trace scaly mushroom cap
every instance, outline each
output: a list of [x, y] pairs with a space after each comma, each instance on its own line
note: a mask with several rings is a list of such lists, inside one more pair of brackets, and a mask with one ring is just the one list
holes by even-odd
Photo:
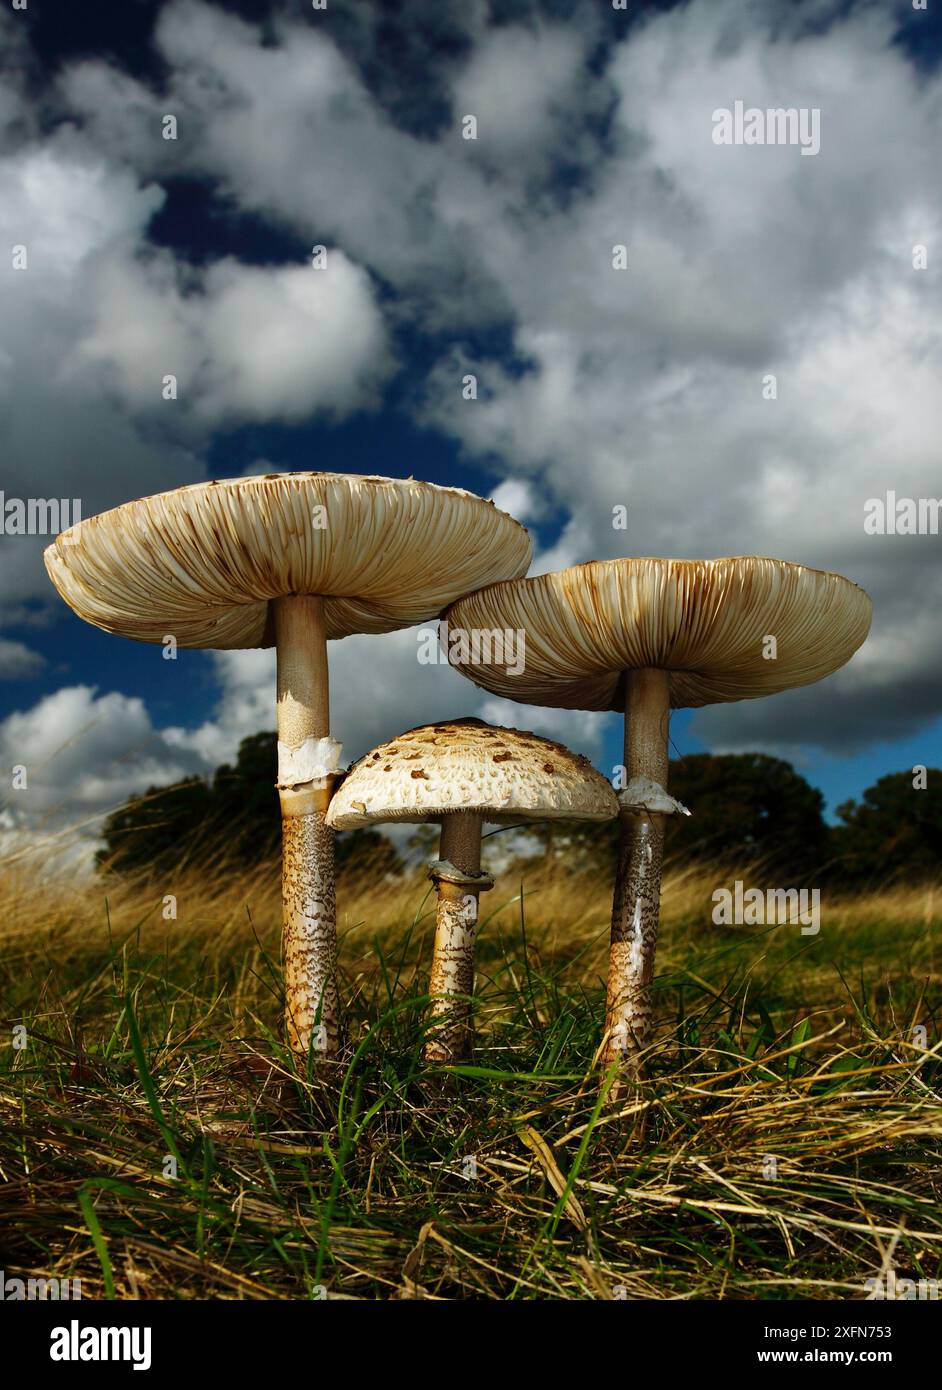
[[394, 821], [427, 822], [453, 812], [475, 812], [494, 823], [533, 819], [574, 819], [600, 821], [613, 818], [619, 809], [612, 787], [587, 759], [559, 744], [528, 732], [488, 725], [474, 718], [421, 726], [378, 746], [355, 764], [331, 800], [326, 822], [338, 831]]
[[171, 633], [182, 647], [245, 648], [274, 645], [268, 616], [269, 600], [298, 593], [324, 596], [327, 637], [385, 632], [433, 618], [457, 597], [486, 583], [526, 573], [532, 551], [525, 528], [491, 503], [464, 491], [416, 481], [313, 472], [239, 478], [190, 486], [138, 500], [84, 520], [59, 535], [45, 553], [46, 568], [59, 593], [81, 618], [107, 631], [143, 641], [158, 642]]
[[[554, 573], [496, 584], [457, 601], [446, 615], [453, 638], [457, 630], [522, 630], [526, 636], [522, 673], [508, 675], [506, 666], [472, 660], [453, 663], [471, 680], [491, 692], [526, 703], [586, 710], [624, 709], [622, 672], [646, 668], [669, 670], [671, 705], [686, 708], [763, 696], [822, 679], [844, 664], [864, 641], [870, 628], [872, 605], [865, 591], [841, 576], [773, 559], [744, 557], [703, 561], [633, 558], [588, 563]], [[766, 637], [776, 638], [777, 652], [774, 660], [764, 655]]]

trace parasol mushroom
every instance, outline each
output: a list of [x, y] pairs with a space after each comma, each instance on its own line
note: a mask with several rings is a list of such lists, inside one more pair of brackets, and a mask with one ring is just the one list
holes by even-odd
[[278, 786], [283, 824], [284, 961], [287, 1035], [295, 1052], [334, 1056], [338, 1045], [333, 836], [323, 821], [339, 765], [340, 745], [330, 736], [327, 641], [354, 633], [382, 633], [429, 620], [460, 595], [486, 582], [525, 573], [532, 552], [525, 528], [490, 503], [465, 491], [415, 481], [326, 473], [284, 473], [199, 484], [138, 500], [78, 523], [45, 550], [46, 565], [55, 587], [80, 617], [104, 630], [142, 641], [161, 643], [171, 633], [181, 647], [228, 649], [277, 647]]
[[355, 764], [333, 797], [326, 821], [338, 831], [389, 822], [440, 822], [440, 858], [429, 866], [438, 897], [434, 952], [430, 983], [432, 1027], [425, 1046], [428, 1061], [453, 1062], [465, 1056], [470, 1038], [470, 1001], [474, 980], [474, 950], [479, 894], [493, 886], [493, 879], [481, 870], [481, 839], [483, 822], [509, 823], [547, 819], [605, 821], [615, 817], [618, 805], [610, 784], [584, 757], [533, 733], [488, 725], [474, 718], [421, 726], [380, 745]]
[[617, 1059], [634, 1075], [651, 1024], [651, 990], [658, 924], [664, 816], [687, 811], [667, 793], [669, 709], [760, 697], [822, 679], [847, 662], [869, 633], [872, 604], [862, 589], [840, 576], [773, 559], [746, 557], [699, 561], [635, 558], [590, 563], [532, 578], [502, 582], [459, 600], [446, 615], [450, 628], [512, 627], [525, 633], [526, 669], [516, 676], [494, 663], [455, 664], [473, 681], [491, 692], [526, 703], [586, 710], [617, 710], [625, 715], [625, 786], [620, 792], [620, 848], [613, 906], [606, 1026], [601, 1055], [606, 1066]]

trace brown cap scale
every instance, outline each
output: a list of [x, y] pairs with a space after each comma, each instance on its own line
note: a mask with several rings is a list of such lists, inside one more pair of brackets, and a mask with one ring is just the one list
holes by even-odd
[[312, 472], [240, 478], [190, 486], [132, 502], [85, 520], [60, 535], [44, 554], [48, 571], [59, 593], [82, 618], [104, 630], [141, 641], [161, 642], [171, 634], [180, 647], [221, 648], [277, 647], [279, 787], [283, 819], [284, 961], [287, 1035], [296, 1052], [334, 1056], [338, 1041], [333, 837], [323, 821], [339, 764], [340, 746], [330, 736], [326, 640], [356, 633], [383, 633], [435, 617], [455, 598], [482, 584], [525, 573], [532, 552], [525, 528], [490, 503], [466, 492], [415, 481]]
[[620, 793], [621, 825], [619, 865], [614, 897], [606, 1027], [602, 1061], [622, 1060], [633, 1071], [651, 1024], [650, 994], [658, 922], [664, 815], [686, 812], [666, 791], [669, 709], [759, 697], [820, 680], [846, 663], [868, 635], [873, 605], [862, 589], [840, 576], [769, 558], [742, 557], [704, 561], [640, 558], [595, 562], [538, 577], [501, 582], [457, 601], [446, 615], [451, 633], [516, 629], [524, 634], [525, 655], [519, 675], [494, 662], [454, 663], [473, 681], [491, 692], [523, 702], [586, 710], [615, 709], [625, 714], [625, 762], [627, 785]]
[[470, 1037], [470, 1001], [474, 978], [474, 945], [479, 894], [493, 884], [480, 867], [482, 824], [554, 819], [602, 821], [614, 818], [619, 808], [611, 786], [584, 757], [532, 733], [490, 726], [472, 718], [416, 728], [372, 750], [353, 767], [331, 801], [327, 824], [340, 830], [391, 822], [441, 823], [440, 858], [429, 867], [438, 895], [435, 947], [430, 983], [432, 1026], [426, 1046], [429, 1061], [452, 1062], [466, 1055]]

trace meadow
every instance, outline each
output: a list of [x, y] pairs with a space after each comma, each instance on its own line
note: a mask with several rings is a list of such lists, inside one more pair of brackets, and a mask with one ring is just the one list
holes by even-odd
[[919, 1281], [942, 1278], [942, 962], [938, 957], [942, 886], [920, 885], [840, 898], [822, 894], [820, 933], [803, 936], [798, 925], [715, 926], [710, 894], [734, 876], [702, 865], [665, 874], [656, 995], [659, 1022], [641, 1086], [617, 1093], [593, 1065], [603, 1011], [610, 886], [599, 874], [570, 875], [543, 859], [505, 873], [482, 902], [474, 1058], [465, 1066], [436, 1071], [420, 1055], [435, 906], [421, 875], [382, 882], [359, 870], [337, 892], [348, 1053], [327, 1073], [300, 1074], [280, 1039], [279, 864], [247, 873], [182, 867], [171, 885], [131, 877], [44, 881], [28, 859], [0, 864], [0, 1264], [7, 1275], [81, 1278], [83, 1296], [152, 1299], [865, 1299], [867, 1282], [890, 1271]]

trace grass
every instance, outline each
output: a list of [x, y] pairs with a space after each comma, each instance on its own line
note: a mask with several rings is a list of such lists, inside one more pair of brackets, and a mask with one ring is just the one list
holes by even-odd
[[[929, 886], [822, 904], [821, 934], [803, 937], [797, 927], [717, 927], [711, 922], [711, 891], [731, 879], [701, 869], [666, 876], [657, 993], [659, 1023], [643, 1086], [612, 1104], [591, 1061], [600, 1036], [609, 890], [599, 878], [567, 879], [541, 861], [502, 879], [483, 902], [474, 1062], [447, 1073], [422, 1063], [421, 1039], [433, 923], [428, 887], [419, 878], [366, 891], [342, 882], [340, 926], [349, 1051], [327, 1081], [298, 1074], [279, 1037], [278, 867], [241, 877], [182, 872], [179, 884], [40, 882], [21, 860], [3, 873], [0, 985], [0, 1249], [5, 1276], [81, 1277], [84, 1298], [334, 1299], [864, 1298], [864, 1281], [893, 1265], [900, 1277], [938, 1279], [942, 1274], [940, 976], [937, 948], [942, 892]], [[915, 1024], [927, 1028], [927, 1049], [912, 1040]]]

